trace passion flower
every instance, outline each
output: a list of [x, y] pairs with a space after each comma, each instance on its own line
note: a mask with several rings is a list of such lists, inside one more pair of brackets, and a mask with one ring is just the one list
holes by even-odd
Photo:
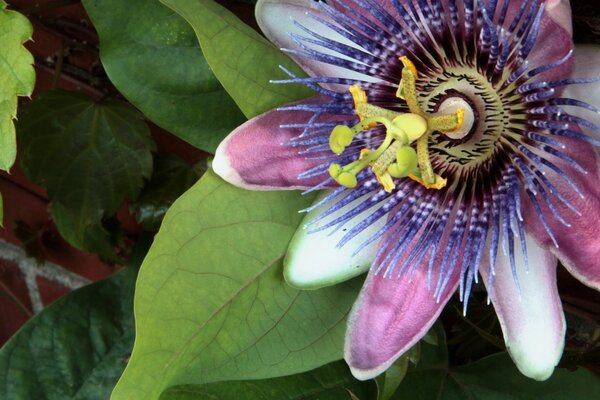
[[264, 190], [281, 189], [328, 190], [309, 211], [306, 223], [292, 240], [285, 264], [286, 281], [300, 288], [316, 288], [352, 277], [369, 269], [369, 275], [349, 319], [344, 356], [357, 379], [369, 379], [381, 373], [425, 334], [457, 288], [466, 307], [471, 289], [481, 276], [499, 318], [509, 353], [522, 373], [540, 381], [550, 376], [564, 348], [565, 321], [556, 286], [557, 257], [583, 284], [600, 288], [600, 244], [596, 230], [600, 208], [597, 139], [581, 131], [600, 132], [600, 127], [577, 113], [585, 111], [591, 119], [599, 110], [585, 101], [565, 96], [564, 88], [596, 82], [597, 77], [571, 77], [573, 52], [568, 1], [554, 0], [501, 1], [443, 0], [262, 1], [257, 3], [257, 18], [265, 34], [300, 64], [311, 77], [290, 76], [279, 83], [308, 85], [318, 93], [316, 97], [258, 116], [234, 131], [219, 147], [214, 162], [215, 171], [231, 183], [245, 188]]

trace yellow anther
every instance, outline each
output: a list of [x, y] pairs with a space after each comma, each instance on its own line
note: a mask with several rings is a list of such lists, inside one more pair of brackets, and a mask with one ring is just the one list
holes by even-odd
[[336, 154], [341, 154], [352, 142], [356, 135], [379, 124], [386, 128], [386, 137], [377, 149], [363, 148], [360, 152], [358, 159], [347, 165], [332, 164], [329, 168], [329, 173], [340, 185], [350, 188], [357, 186], [357, 174], [368, 166], [386, 191], [391, 192], [395, 187], [394, 179], [408, 177], [418, 182], [429, 189], [440, 189], [446, 186], [447, 180], [435, 174], [429, 157], [428, 142], [432, 131], [460, 130], [465, 120], [465, 109], [458, 109], [454, 114], [430, 116], [422, 110], [419, 102], [416, 81], [418, 74], [416, 67], [406, 56], [398, 58], [404, 65], [397, 95], [406, 101], [410, 113], [401, 113], [370, 104], [365, 91], [359, 85], [352, 85], [349, 89], [353, 99], [355, 111], [361, 121], [354, 126], [338, 125], [332, 130], [329, 140], [330, 149]]
[[414, 175], [409, 175], [408, 177], [424, 186], [428, 189], [441, 189], [446, 186], [447, 183], [447, 179], [443, 178], [438, 175], [435, 175], [435, 179], [433, 183], [428, 183], [426, 182], [418, 176]]
[[360, 150], [359, 160], [363, 160], [364, 159], [371, 153], [372, 153], [372, 150], [365, 148], [364, 148]]
[[[354, 103], [354, 107], [357, 114], [360, 120], [362, 122], [365, 117], [361, 111], [364, 108], [363, 105], [367, 105], [368, 103], [366, 92], [358, 85], [355, 84], [350, 86], [349, 90], [352, 96]], [[372, 123], [368, 125], [368, 129], [376, 126], [376, 123]]]
[[351, 86], [350, 86], [349, 90], [353, 98], [354, 104], [354, 109], [358, 109], [361, 103], [362, 104], [367, 103], [367, 99], [366, 92], [359, 86], [355, 84]]
[[458, 133], [462, 127], [464, 123], [465, 115], [465, 111], [463, 108], [459, 108], [455, 113], [454, 115], [456, 119], [456, 128], [452, 130], [440, 130], [441, 133], [446, 134], [451, 134]]
[[402, 56], [398, 59], [403, 63], [404, 67], [405, 67], [409, 68], [413, 73], [415, 77], [415, 79], [418, 79], [418, 72], [413, 62], [406, 56]]
[[427, 115], [421, 109], [417, 94], [416, 81], [416, 76], [410, 66], [405, 66], [402, 70], [401, 74], [402, 78], [400, 81], [398, 90], [396, 96], [400, 98], [405, 100], [408, 107], [411, 113], [423, 116]]
[[391, 175], [388, 173], [386, 173], [382, 175], [376, 175], [376, 177], [378, 181], [383, 187], [386, 192], [389, 193], [396, 187]]

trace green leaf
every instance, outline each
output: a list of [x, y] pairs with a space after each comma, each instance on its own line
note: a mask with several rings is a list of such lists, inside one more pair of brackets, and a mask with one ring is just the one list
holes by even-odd
[[235, 127], [244, 121], [243, 115], [212, 73], [200, 50], [193, 31], [182, 18], [155, 0], [83, 0], [84, 6], [100, 36], [100, 54], [102, 63], [111, 81], [125, 97], [155, 123], [193, 145], [213, 153], [219, 142]]
[[153, 142], [148, 128], [137, 111], [125, 103], [110, 101], [99, 104], [80, 94], [58, 91], [44, 93], [21, 111], [18, 123], [22, 153], [22, 168], [29, 178], [47, 189], [52, 205], [54, 219], [61, 234], [73, 245], [81, 249], [99, 252], [109, 258], [113, 252], [111, 243], [101, 221], [115, 213], [124, 200], [136, 198], [145, 179], [151, 175]]
[[0, 350], [0, 398], [14, 400], [48, 399], [53, 400], [78, 399], [83, 400], [106, 400], [125, 366], [134, 341], [133, 310], [133, 294], [137, 268], [148, 245], [147, 241], [142, 241], [136, 249], [138, 254], [128, 266], [107, 279], [74, 291], [64, 296], [49, 306], [23, 326]]
[[360, 382], [353, 378], [348, 368], [344, 362], [336, 362], [305, 373], [282, 377], [262, 380], [221, 382], [202, 385], [191, 385], [179, 386], [169, 389], [161, 396], [159, 400], [191, 400], [204, 399], [237, 400], [241, 399], [248, 400], [351, 400], [359, 399], [366, 400], [375, 398], [373, 381]]
[[168, 156], [158, 156], [155, 160], [154, 171], [151, 179], [144, 187], [138, 199], [131, 206], [132, 211], [135, 212], [137, 221], [141, 224], [145, 230], [152, 231], [157, 231], [166, 212], [173, 202], [199, 179], [204, 171], [198, 165], [192, 168], [182, 160], [174, 156], [170, 155]]
[[33, 57], [22, 44], [32, 38], [32, 26], [26, 17], [14, 11], [7, 11], [5, 0], [0, 0], [0, 138], [0, 169], [8, 171], [14, 163], [17, 151], [14, 121], [17, 111], [17, 96], [30, 96], [33, 90], [35, 79], [35, 72], [33, 66]]
[[299, 76], [306, 76], [291, 60], [255, 31], [241, 21], [233, 14], [212, 0], [160, 0], [185, 18], [194, 28], [206, 59], [217, 77], [245, 115], [249, 118], [269, 110], [281, 104], [302, 99], [315, 93], [301, 85], [292, 85], [270, 84], [269, 80], [289, 77], [278, 68], [282, 65]]
[[137, 337], [131, 360], [111, 399], [158, 399], [162, 392], [170, 386], [207, 383], [225, 380], [262, 379], [302, 372], [341, 358], [346, 317], [362, 283], [360, 279], [317, 291], [300, 291], [284, 284], [281, 263], [289, 241], [303, 216], [297, 212], [311, 204], [314, 196], [301, 196], [296, 192], [250, 192], [228, 185], [210, 170], [169, 209], [154, 243], [141, 269], [136, 289], [135, 310]]
[[540, 383], [525, 377], [519, 372], [507, 353], [499, 353], [485, 358], [469, 365], [455, 368], [449, 368], [444, 346], [421, 345], [422, 355], [418, 366], [413, 370], [409, 370], [401, 385], [392, 398], [399, 400], [414, 398], [448, 400], [476, 399], [497, 400], [560, 400], [568, 398], [572, 400], [600, 398], [600, 379], [589, 371], [581, 369], [573, 373], [563, 369], [557, 369], [549, 380]]

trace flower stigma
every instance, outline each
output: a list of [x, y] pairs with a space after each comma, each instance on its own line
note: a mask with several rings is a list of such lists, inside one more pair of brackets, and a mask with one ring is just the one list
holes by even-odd
[[[421, 109], [417, 96], [416, 81], [418, 77], [417, 69], [407, 57], [403, 56], [398, 59], [403, 63], [402, 76], [396, 96], [406, 102], [410, 112], [406, 113], [396, 112], [368, 103], [365, 91], [355, 83], [349, 89], [354, 102], [355, 112], [361, 121], [352, 127], [345, 125], [338, 125], [332, 130], [329, 140], [329, 146], [336, 155], [342, 154], [347, 147], [351, 145], [356, 135], [380, 124], [386, 128], [385, 139], [376, 150], [365, 148], [361, 149], [359, 159], [345, 166], [335, 163], [330, 165], [329, 174], [336, 182], [345, 187], [352, 188], [357, 186], [357, 174], [369, 165], [378, 181], [389, 194], [396, 186], [393, 178], [409, 178], [419, 183], [428, 189], [441, 189], [446, 186], [448, 180], [434, 173], [430, 158], [428, 147], [429, 138], [435, 130], [443, 134], [459, 134], [463, 128], [465, 117], [465, 108], [469, 108], [468, 104], [459, 107], [451, 114], [430, 115]], [[416, 142], [416, 150], [412, 147]]]

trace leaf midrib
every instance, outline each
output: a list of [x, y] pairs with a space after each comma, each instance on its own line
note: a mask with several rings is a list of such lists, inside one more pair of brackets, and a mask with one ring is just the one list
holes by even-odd
[[[186, 341], [182, 344], [177, 352], [165, 366], [162, 380], [163, 382], [167, 372], [175, 362], [180, 360], [185, 351], [193, 340], [198, 336], [207, 325], [210, 322], [228, 306], [244, 291], [252, 284], [256, 281], [267, 271], [278, 263], [284, 256], [286, 252], [282, 252], [274, 258], [271, 262], [267, 263], [264, 267], [258, 270], [256, 274], [252, 276], [223, 302], [219, 307], [214, 310]], [[157, 386], [156, 384], [152, 392], [156, 392]], [[158, 390], [162, 389], [162, 384], [158, 389]]]

